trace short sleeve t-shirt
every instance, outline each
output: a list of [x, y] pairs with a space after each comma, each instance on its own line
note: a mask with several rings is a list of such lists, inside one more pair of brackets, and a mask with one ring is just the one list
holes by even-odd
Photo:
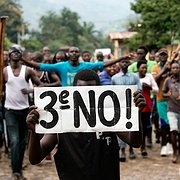
[[55, 155], [55, 161], [58, 174], [61, 180], [73, 180], [71, 179], [80, 180], [120, 180], [119, 163], [119, 149], [117, 141], [117, 137], [115, 133], [111, 132], [93, 132], [89, 133], [65, 133], [59, 134], [58, 150]]
[[70, 61], [65, 61], [67, 62], [62, 62], [54, 64], [40, 64], [40, 69], [41, 71], [56, 72], [61, 79], [62, 86], [72, 86], [75, 74], [81, 70], [87, 69], [96, 70], [102, 70], [104, 67], [104, 63], [102, 62], [93, 63], [91, 62], [80, 62], [78, 66], [70, 66], [72, 65], [68, 62]]
[[100, 79], [100, 84], [103, 85], [111, 85], [112, 84], [111, 79], [111, 78], [108, 74], [106, 70], [102, 71], [102, 72], [98, 74]]
[[[156, 61], [153, 61], [147, 60], [147, 73], [151, 73], [151, 70], [154, 65], [157, 64]], [[137, 70], [137, 62], [135, 62], [131, 64], [128, 68], [128, 72], [135, 72], [136, 74]]]
[[168, 93], [166, 92], [171, 91], [172, 95], [168, 98], [168, 111], [173, 112], [180, 114], [180, 100], [177, 100], [178, 95], [179, 97], [180, 91], [180, 78], [178, 79], [176, 79], [172, 77], [169, 77], [165, 80], [163, 88], [163, 92]]

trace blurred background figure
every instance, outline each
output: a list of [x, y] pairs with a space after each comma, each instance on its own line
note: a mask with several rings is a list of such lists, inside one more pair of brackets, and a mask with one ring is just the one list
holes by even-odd
[[171, 140], [173, 148], [173, 157], [172, 161], [173, 163], [177, 163], [179, 157], [180, 149], [180, 107], [180, 63], [179, 65], [178, 61], [172, 61], [171, 66], [171, 76], [166, 78], [166, 79], [163, 86], [163, 95], [168, 98], [168, 110], [167, 114], [169, 122], [171, 135]]
[[166, 156], [170, 154], [172, 154], [172, 147], [170, 143], [170, 132], [169, 121], [167, 115], [167, 97], [166, 99], [163, 95], [163, 91], [162, 90], [165, 79], [169, 76], [170, 69], [170, 65], [168, 62], [168, 52], [166, 48], [162, 48], [158, 50], [159, 61], [160, 62], [152, 67], [152, 72], [151, 72], [155, 80], [158, 85], [159, 89], [159, 91], [156, 96], [156, 101], [157, 109], [159, 117], [161, 134], [161, 150], [160, 155], [162, 156]]
[[138, 61], [142, 61], [142, 60], [147, 62], [147, 73], [151, 73], [151, 71], [152, 67], [157, 63], [154, 61], [148, 60], [147, 61], [146, 56], [148, 52], [148, 50], [145, 46], [141, 46], [137, 48], [136, 53], [136, 61], [131, 64], [128, 68], [128, 72], [135, 72], [136, 74], [137, 70], [137, 63]]
[[44, 48], [43, 46], [43, 54], [49, 54], [50, 56], [51, 53], [49, 47], [45, 46]]
[[83, 51], [82, 54], [82, 58], [84, 62], [90, 62], [92, 57], [92, 54], [88, 51]]
[[149, 55], [149, 60], [151, 61], [155, 61], [155, 53], [153, 52], [152, 51]]
[[33, 53], [32, 56], [32, 60], [39, 63], [42, 63], [44, 55], [42, 55], [44, 54], [38, 51], [37, 51]]
[[8, 51], [4, 51], [3, 53], [4, 67], [6, 67], [9, 63], [9, 55]]
[[23, 54], [23, 58], [28, 59], [26, 60], [32, 61], [33, 53], [29, 51], [24, 51]]
[[159, 53], [157, 51], [155, 54], [155, 60], [158, 64], [160, 60], [159, 57]]
[[43, 63], [46, 63], [51, 64], [52, 62], [52, 57], [47, 54], [46, 53], [43, 57]]
[[[55, 72], [40, 71], [36, 69], [34, 69], [34, 70], [39, 78], [42, 83], [43, 81], [43, 86], [52, 87], [61, 86], [61, 83], [59, 78], [56, 74]], [[52, 62], [51, 58], [47, 55], [43, 55], [43, 53], [39, 52], [35, 52], [33, 56], [33, 60], [36, 62], [42, 63], [51, 64]]]
[[[115, 75], [118, 71], [119, 66], [117, 62], [116, 64], [114, 64], [105, 68], [104, 69], [103, 71], [98, 74], [100, 79], [100, 84], [103, 85], [110, 85], [112, 84], [111, 79], [112, 76]], [[107, 61], [113, 61], [111, 60], [104, 60]]]
[[[144, 157], [148, 155], [146, 150], [146, 146], [151, 147], [152, 145], [152, 124], [150, 118], [151, 113], [152, 109], [151, 96], [151, 92], [156, 95], [159, 89], [151, 73], [147, 73], [147, 62], [145, 61], [138, 61], [137, 65], [138, 73], [142, 87], [142, 93], [146, 100], [146, 105], [144, 109], [140, 111], [141, 115], [143, 128], [143, 141], [141, 147], [141, 155]], [[146, 141], [146, 137], [147, 139], [147, 144]]]
[[98, 62], [100, 62], [104, 60], [104, 56], [102, 52], [97, 52], [96, 57]]
[[64, 51], [60, 50], [58, 50], [55, 54], [52, 60], [53, 65], [54, 64], [60, 62], [67, 61], [68, 59], [68, 57]]
[[[142, 90], [142, 85], [141, 85], [139, 77], [138, 78], [137, 74], [130, 72], [128, 72], [128, 68], [130, 64], [130, 60], [128, 59], [124, 60], [120, 60], [122, 61], [118, 64], [120, 64], [121, 70], [118, 74], [117, 72], [113, 77], [112, 75], [112, 84], [115, 85], [137, 85], [138, 90]], [[119, 145], [120, 149], [120, 155], [119, 159], [121, 162], [125, 162], [126, 160], [126, 152], [125, 154], [126, 143], [122, 141], [122, 140], [118, 138]], [[131, 159], [135, 159], [136, 157], [132, 146], [129, 146], [129, 158]]]

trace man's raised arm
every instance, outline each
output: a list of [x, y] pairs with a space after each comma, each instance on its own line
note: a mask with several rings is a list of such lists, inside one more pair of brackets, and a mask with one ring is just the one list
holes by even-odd
[[105, 61], [104, 63], [104, 67], [110, 66], [123, 60], [127, 60], [126, 59], [130, 60], [134, 58], [134, 57], [131, 53], [130, 55], [124, 56], [114, 60], [109, 61]]
[[32, 61], [26, 60], [26, 59], [22, 57], [22, 61], [28, 66], [38, 69], [40, 69], [40, 63], [39, 63]]

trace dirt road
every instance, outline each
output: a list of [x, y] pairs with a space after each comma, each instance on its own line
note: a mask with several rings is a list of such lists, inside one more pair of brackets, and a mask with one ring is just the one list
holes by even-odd
[[[127, 161], [123, 163], [121, 162], [120, 168], [121, 172], [121, 180], [179, 180], [180, 178], [180, 162], [174, 165], [171, 161], [171, 156], [166, 157], [162, 157], [159, 155], [160, 151], [160, 145], [158, 144], [154, 144], [152, 150], [148, 149], [148, 157], [146, 158], [142, 158], [139, 149], [135, 150], [137, 157], [135, 160], [131, 160], [127, 159]], [[55, 167], [53, 161], [44, 161], [40, 164], [35, 166], [36, 165], [30, 165], [27, 158], [27, 155], [26, 155], [24, 163], [25, 166], [24, 175], [29, 179], [27, 180], [58, 180]], [[3, 155], [3, 156], [0, 160], [0, 180], [9, 180], [11, 175], [10, 165], [10, 161]]]

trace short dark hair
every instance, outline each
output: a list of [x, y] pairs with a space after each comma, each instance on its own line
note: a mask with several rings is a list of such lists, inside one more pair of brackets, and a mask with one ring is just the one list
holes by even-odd
[[82, 52], [82, 56], [86, 53], [91, 54], [91, 52], [86, 50]]
[[179, 64], [180, 67], [179, 61], [178, 63], [178, 60], [173, 60], [170, 62], [170, 66], [172, 66], [172, 64]]
[[66, 52], [62, 50], [58, 50], [58, 52], [57, 50], [53, 57], [52, 61], [52, 65], [53, 64], [57, 63], [56, 59], [56, 55], [59, 54], [64, 54], [64, 61], [67, 61], [68, 59], [68, 57], [66, 53], [64, 53]]
[[142, 64], [146, 64], [147, 66], [147, 62], [145, 60], [141, 60], [137, 62], [137, 69], [139, 69], [139, 68]]
[[98, 56], [102, 56], [103, 57], [104, 56], [103, 53], [104, 52], [98, 51], [96, 55], [96, 58]]
[[96, 85], [100, 85], [100, 81], [99, 77], [95, 71], [87, 69], [83, 70], [82, 70], [77, 73], [74, 78], [73, 85], [76, 86], [78, 80], [89, 81], [95, 80], [96, 81]]
[[35, 61], [41, 63], [43, 62], [44, 58], [43, 53], [38, 51], [37, 51], [33, 53], [33, 58], [32, 56], [33, 61]]
[[143, 49], [146, 55], [148, 53], [148, 49], [144, 46], [140, 46], [136, 49]]

